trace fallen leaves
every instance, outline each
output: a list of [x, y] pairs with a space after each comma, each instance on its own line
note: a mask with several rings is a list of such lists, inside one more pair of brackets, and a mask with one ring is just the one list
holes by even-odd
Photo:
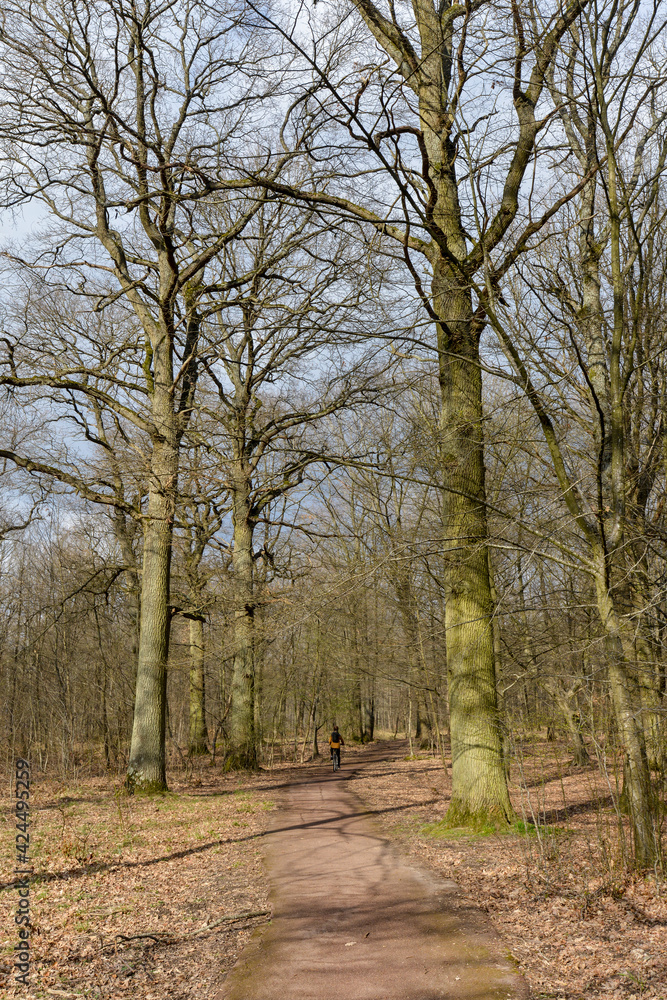
[[[138, 997], [142, 1000], [187, 1000], [217, 991], [254, 928], [270, 915], [267, 899], [267, 880], [260, 858], [260, 842], [275, 804], [271, 796], [284, 779], [283, 773], [226, 775], [202, 764], [201, 783], [195, 791], [172, 775], [172, 792], [160, 800], [139, 797], [127, 798], [106, 779], [91, 779], [69, 788], [42, 778], [34, 782], [34, 859], [36, 876], [31, 887], [32, 937], [32, 981], [40, 996], [107, 998]], [[14, 983], [12, 962], [15, 892], [9, 887], [0, 893], [0, 924], [4, 933], [0, 958], [0, 994], [7, 997], [35, 995]], [[71, 843], [85, 839], [89, 853], [78, 860], [71, 857]], [[12, 883], [10, 866], [0, 873], [0, 882]], [[243, 832], [234, 825], [242, 814]]]
[[[267, 880], [259, 850], [280, 786], [304, 770], [287, 765], [256, 775], [226, 775], [202, 765], [196, 786], [172, 779], [174, 793], [159, 800], [126, 798], [105, 779], [92, 779], [68, 789], [45, 780], [35, 782], [35, 860], [38, 877], [31, 887], [33, 979], [40, 982], [39, 995], [97, 1000], [186, 1000], [215, 995], [255, 927], [269, 916]], [[539, 839], [531, 833], [471, 837], [460, 831], [427, 836], [423, 828], [442, 819], [449, 801], [450, 781], [439, 761], [427, 756], [366, 766], [349, 782], [385, 827], [415, 859], [459, 885], [461, 905], [482, 906], [536, 995], [566, 1000], [667, 1000], [667, 895], [661, 882], [625, 873], [615, 838], [616, 818], [606, 799], [608, 790], [595, 770], [560, 766], [553, 745], [533, 746], [530, 761], [522, 761], [523, 784], [512, 787], [517, 812], [546, 819]], [[13, 985], [11, 962], [14, 892], [6, 887], [0, 895], [0, 924], [8, 931], [0, 958], [0, 985], [6, 998], [35, 996]], [[85, 842], [79, 861], [68, 853], [71, 844]], [[7, 866], [0, 881], [11, 882], [12, 874]]]
[[438, 761], [424, 754], [422, 759], [392, 762], [391, 770], [378, 764], [368, 767], [355, 783], [355, 790], [378, 815], [389, 835], [399, 839], [408, 852], [440, 874], [456, 880], [466, 901], [483, 907], [537, 996], [576, 1000], [667, 1000], [667, 887], [653, 878], [625, 874], [613, 833], [617, 819], [606, 799], [609, 790], [594, 769], [572, 768], [559, 763], [553, 744], [533, 745], [531, 762], [522, 762], [524, 785], [511, 788], [517, 813], [547, 818], [541, 842], [532, 833], [479, 836], [443, 830], [437, 837], [426, 836], [423, 828], [442, 819], [448, 806], [451, 783]]

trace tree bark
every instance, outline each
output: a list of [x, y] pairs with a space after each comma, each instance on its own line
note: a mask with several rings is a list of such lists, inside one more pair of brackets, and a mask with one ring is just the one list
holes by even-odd
[[375, 724], [375, 704], [374, 695], [371, 688], [371, 691], [366, 702], [366, 734], [368, 742], [372, 742], [374, 738]]
[[152, 444], [147, 514], [144, 525], [144, 537], [137, 674], [134, 716], [126, 786], [132, 791], [153, 792], [166, 790], [166, 676], [170, 622], [169, 605], [172, 544], [178, 472], [180, 438], [172, 391], [173, 375], [173, 340], [168, 322], [153, 332], [152, 354], [153, 374], [150, 380], [152, 412], [156, 432]]
[[578, 713], [573, 709], [572, 704], [576, 689], [572, 688], [566, 692], [561, 689], [557, 682], [551, 692], [556, 701], [565, 721], [567, 729], [571, 738], [574, 763], [579, 766], [586, 766], [591, 764], [590, 757], [582, 733]]
[[232, 702], [228, 745], [226, 750], [225, 765], [228, 769], [255, 769], [258, 765], [255, 731], [254, 606], [254, 581], [252, 548], [254, 527], [251, 515], [249, 486], [245, 477], [241, 476], [236, 481], [233, 491], [233, 511], [234, 545], [232, 561], [235, 611], [234, 616], [234, 652], [232, 683]]
[[178, 458], [177, 447], [156, 443], [153, 450], [152, 477], [149, 495], [147, 516], [144, 528], [144, 541], [138, 663], [134, 715], [127, 780], [129, 790], [145, 792], [166, 790], [165, 735], [166, 729], [166, 672], [169, 632], [169, 614], [168, 610], [175, 488]]
[[638, 868], [652, 868], [661, 858], [660, 822], [656, 811], [642, 728], [633, 699], [633, 683], [629, 666], [632, 660], [623, 637], [622, 625], [619, 620], [608, 589], [604, 567], [600, 566], [595, 580], [598, 608], [607, 636], [607, 658], [609, 682], [615, 718], [625, 757], [624, 776], [624, 790], [632, 829], [635, 861]]
[[189, 753], [192, 756], [208, 754], [207, 741], [207, 733], [205, 717], [205, 682], [204, 659], [204, 623], [201, 617], [193, 617], [189, 621], [190, 644], [189, 735]]
[[318, 732], [322, 725], [321, 723], [320, 726], [315, 725], [313, 731], [313, 759], [317, 759], [321, 756], [319, 751], [318, 742]]
[[434, 283], [434, 300], [444, 321], [438, 327], [442, 405], [440, 429], [444, 489], [443, 506], [445, 613], [453, 792], [446, 820], [453, 825], [498, 823], [508, 825], [513, 814], [507, 787], [496, 686], [493, 632], [493, 611], [487, 547], [488, 530], [487, 525], [482, 423], [482, 384], [478, 353], [478, 332], [474, 326], [469, 292], [457, 287], [453, 276], [443, 264]]

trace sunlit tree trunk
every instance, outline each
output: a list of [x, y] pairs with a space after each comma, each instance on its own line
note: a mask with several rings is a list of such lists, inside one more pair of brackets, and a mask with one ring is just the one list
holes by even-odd
[[174, 418], [169, 394], [156, 392], [156, 408], [160, 414], [162, 426], [171, 430], [170, 440], [155, 443], [152, 457], [150, 490], [144, 529], [144, 541], [138, 661], [134, 716], [127, 780], [130, 789], [147, 792], [160, 791], [166, 788], [165, 734], [166, 720], [166, 672], [169, 632], [169, 618], [168, 609], [175, 493], [178, 465], [178, 451], [173, 430]]
[[233, 486], [233, 515], [234, 544], [232, 561], [234, 598], [234, 650], [229, 738], [225, 759], [227, 768], [256, 768], [258, 763], [255, 728], [254, 606], [253, 541], [253, 527], [250, 505], [250, 492], [247, 480], [241, 474]]
[[503, 747], [496, 687], [492, 615], [493, 611], [487, 547], [488, 535], [484, 470], [482, 387], [478, 353], [479, 330], [473, 322], [470, 294], [456, 285], [455, 275], [442, 263], [434, 283], [434, 300], [442, 320], [438, 327], [442, 403], [440, 427], [440, 441], [443, 476], [443, 532], [446, 636], [453, 792], [446, 819], [453, 824], [496, 822], [504, 826], [512, 817], [503, 758]]
[[[511, 154], [503, 147], [494, 183], [503, 194], [494, 205], [492, 218], [464, 217], [459, 199], [460, 168], [477, 177], [478, 161], [465, 162], [464, 148], [470, 153], [469, 122], [459, 111], [476, 97], [465, 86], [477, 73], [478, 51], [487, 44], [475, 7], [421, 0], [410, 5], [414, 23], [405, 30], [391, 3], [386, 7], [371, 0], [356, 0], [355, 7], [375, 40], [394, 63], [403, 90], [417, 115], [411, 124], [380, 133], [396, 140], [400, 132], [416, 135], [422, 162], [423, 201], [417, 212], [423, 238], [411, 240], [408, 230], [399, 235], [408, 257], [411, 251], [424, 254], [433, 280], [429, 296], [415, 268], [410, 268], [420, 297], [436, 328], [442, 398], [440, 440], [444, 519], [444, 570], [451, 735], [453, 754], [453, 793], [448, 817], [453, 821], [507, 823], [512, 814], [503, 764], [495, 680], [491, 600], [487, 550], [487, 528], [479, 342], [492, 287], [479, 294], [494, 269], [490, 254], [504, 241], [518, 210], [521, 185], [534, 154], [536, 137], [545, 123], [534, 114], [562, 37], [581, 12], [586, 0], [565, 5], [536, 38], [537, 20], [519, 4], [511, 6], [516, 58], [510, 71], [515, 135]], [[413, 190], [413, 180], [391, 166], [378, 146], [384, 169], [401, 182], [401, 192]], [[478, 285], [479, 308], [473, 311], [472, 285]], [[476, 180], [470, 186], [472, 204], [477, 205]], [[480, 197], [484, 213], [488, 212], [487, 191]]]
[[208, 753], [207, 742], [207, 733], [205, 717], [205, 682], [204, 659], [204, 622], [202, 617], [192, 617], [189, 622], [190, 670], [189, 677], [189, 755], [201, 755]]
[[625, 635], [610, 594], [603, 561], [598, 557], [598, 574], [595, 579], [598, 608], [607, 636], [607, 667], [613, 708], [624, 756], [624, 794], [632, 826], [635, 862], [639, 868], [653, 867], [661, 855], [660, 834], [660, 821], [652, 788], [643, 730], [634, 693], [635, 683], [633, 677], [634, 660], [631, 641]]

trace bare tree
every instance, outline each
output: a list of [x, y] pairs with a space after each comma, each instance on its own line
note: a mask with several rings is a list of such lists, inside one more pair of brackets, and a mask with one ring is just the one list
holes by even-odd
[[220, 476], [217, 466], [199, 445], [189, 449], [184, 459], [177, 511], [178, 525], [176, 547], [179, 556], [172, 598], [172, 615], [180, 613], [187, 619], [189, 634], [189, 725], [188, 750], [191, 757], [207, 753], [205, 646], [205, 622], [214, 600], [210, 585], [214, 570], [205, 558], [213, 543], [224, 544], [219, 537], [225, 518], [229, 513], [229, 491]]
[[[168, 602], [171, 550], [180, 448], [192, 409], [198, 372], [196, 291], [207, 265], [240, 234], [261, 203], [250, 191], [236, 198], [228, 227], [211, 226], [200, 209], [239, 186], [234, 164], [236, 128], [250, 115], [248, 82], [255, 73], [254, 99], [260, 101], [267, 91], [255, 83], [260, 61], [237, 10], [216, 8], [198, 0], [181, 0], [177, 3], [45, 0], [26, 7], [9, 1], [2, 10], [2, 56], [12, 71], [4, 76], [0, 143], [3, 149], [2, 202], [5, 206], [40, 203], [45, 213], [39, 238], [12, 253], [17, 266], [37, 271], [49, 290], [67, 286], [99, 312], [116, 303], [127, 319], [88, 361], [70, 360], [70, 350], [57, 357], [50, 373], [30, 371], [18, 340], [8, 345], [2, 384], [23, 389], [43, 384], [75, 397], [87, 396], [139, 430], [149, 443], [148, 494], [143, 517], [142, 595], [135, 714], [128, 777], [129, 786], [149, 790], [165, 788], [165, 670], [168, 642]], [[114, 505], [113, 490], [89, 490], [85, 483], [41, 465], [91, 499]], [[37, 468], [29, 457], [5, 448], [4, 456], [27, 468]]]
[[257, 743], [255, 731], [256, 615], [255, 568], [258, 558], [272, 559], [272, 551], [255, 551], [255, 531], [258, 525], [293, 521], [290, 514], [278, 515], [275, 507], [288, 498], [298, 511], [298, 493], [310, 491], [316, 466], [338, 460], [327, 444], [324, 419], [341, 410], [374, 400], [378, 390], [377, 373], [392, 362], [360, 343], [377, 329], [382, 319], [363, 281], [375, 281], [374, 269], [365, 265], [363, 244], [331, 221], [278, 204], [264, 207], [247, 228], [243, 237], [220, 258], [219, 276], [201, 291], [202, 336], [216, 348], [205, 358], [206, 378], [217, 394], [217, 405], [207, 405], [203, 411], [219, 423], [223, 435], [216, 444], [230, 495], [233, 531], [232, 576], [234, 587], [234, 661], [227, 766], [256, 767]]
[[[666, 25], [660, 3], [643, 13], [642, 4], [629, 2], [621, 4], [593, 4], [570, 35], [568, 62], [562, 79], [552, 76], [551, 89], [582, 185], [576, 218], [571, 221], [578, 245], [565, 248], [560, 235], [523, 267], [532, 291], [516, 290], [521, 299], [510, 322], [494, 319], [500, 341], [533, 408], [543, 434], [554, 476], [575, 536], [574, 544], [564, 544], [561, 555], [585, 568], [593, 586], [598, 614], [605, 636], [607, 669], [614, 715], [625, 757], [625, 784], [637, 865], [653, 866], [660, 858], [660, 837], [655, 815], [645, 735], [656, 725], [656, 676], [644, 621], [652, 602], [645, 573], [656, 504], [655, 491], [662, 473], [663, 415], [659, 400], [664, 390], [664, 350], [661, 318], [664, 275], [661, 231], [664, 219], [664, 167], [667, 154], [664, 76], [655, 72], [655, 49], [663, 44]], [[540, 308], [541, 321], [536, 328], [534, 308]]]
[[[550, 114], [547, 83], [563, 37], [587, 4], [582, 0], [558, 6], [514, 3], [510, 7], [485, 3], [377, 3], [360, 0], [330, 17], [313, 14], [310, 32], [255, 9], [260, 20], [289, 40], [313, 78], [312, 88], [295, 101], [292, 123], [300, 151], [339, 174], [308, 186], [265, 182], [275, 191], [354, 216], [397, 244], [427, 320], [434, 326], [441, 395], [439, 455], [443, 472], [443, 547], [446, 554], [447, 639], [454, 792], [448, 814], [452, 822], [508, 822], [512, 813], [505, 780], [495, 681], [492, 619], [493, 605], [488, 567], [480, 342], [486, 321], [486, 287], [498, 288], [512, 263], [573, 191], [559, 191], [552, 200], [528, 181], [543, 143], [548, 146]], [[325, 118], [331, 139], [324, 149], [314, 134], [314, 123]], [[373, 179], [362, 199], [349, 194], [366, 176]], [[329, 161], [338, 147], [343, 148], [335, 169]]]

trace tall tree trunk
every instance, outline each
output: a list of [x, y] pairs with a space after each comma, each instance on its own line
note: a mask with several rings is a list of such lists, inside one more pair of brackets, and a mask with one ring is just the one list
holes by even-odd
[[141, 596], [141, 586], [126, 516], [123, 511], [116, 509], [114, 513], [114, 533], [119, 544], [126, 568], [125, 573], [128, 580], [128, 595], [131, 612], [131, 631], [130, 635], [131, 653], [133, 663], [136, 667], [138, 652]]
[[234, 488], [233, 503], [234, 548], [232, 561], [235, 611], [234, 626], [234, 652], [229, 740], [225, 760], [227, 768], [255, 769], [258, 765], [255, 726], [254, 616], [253, 560], [252, 556], [253, 524], [251, 517], [249, 485], [241, 476]]
[[406, 640], [409, 669], [408, 679], [410, 730], [410, 750], [412, 754], [412, 728], [413, 706], [415, 715], [414, 736], [416, 742], [422, 739], [422, 719], [420, 713], [420, 697], [424, 680], [424, 666], [420, 651], [421, 646], [419, 617], [415, 608], [410, 571], [405, 563], [397, 560], [393, 578], [393, 582]]
[[353, 732], [360, 742], [364, 743], [364, 719], [360, 662], [359, 641], [357, 628], [355, 624], [350, 641], [352, 671], [351, 694], [351, 708], [352, 712], [351, 723]]
[[[169, 494], [152, 484], [148, 504], [148, 514], [144, 528], [144, 541], [138, 663], [134, 715], [127, 782], [130, 789], [145, 792], [164, 791], [166, 787], [165, 737], [166, 669], [168, 650], [169, 618], [168, 609], [173, 518], [173, 485], [169, 487]], [[161, 470], [160, 481], [166, 483], [176, 477], [176, 452], [163, 446], [154, 453], [154, 468]]]
[[372, 742], [374, 738], [375, 722], [375, 700], [371, 688], [371, 691], [366, 702], [366, 733], [368, 741]]
[[318, 742], [318, 732], [321, 727], [322, 729], [322, 724], [318, 725], [315, 725], [313, 731], [313, 759], [317, 759], [321, 756], [319, 751]]
[[306, 748], [311, 734], [311, 730], [315, 728], [315, 723], [318, 700], [318, 695], [315, 694], [312, 701], [304, 737], [300, 760], [304, 764]]
[[101, 711], [103, 731], [103, 738], [105, 758], [105, 764], [108, 771], [111, 767], [110, 734], [108, 719], [107, 693], [108, 683], [108, 672], [106, 659], [102, 659], [102, 700]]
[[629, 657], [620, 622], [609, 592], [604, 568], [601, 564], [596, 580], [596, 588], [598, 609], [607, 634], [607, 667], [614, 715], [624, 754], [624, 791], [627, 802], [633, 836], [635, 862], [639, 868], [652, 868], [661, 860], [660, 821], [656, 810], [645, 746], [643, 729], [638, 719], [633, 693], [634, 684], [629, 666], [633, 656]]
[[478, 332], [474, 326], [469, 292], [456, 287], [455, 278], [443, 264], [434, 282], [434, 298], [443, 321], [438, 326], [442, 404], [440, 432], [443, 484], [445, 613], [453, 789], [447, 819], [451, 824], [509, 823], [512, 814], [503, 759], [502, 735], [497, 700], [492, 620], [493, 607], [489, 574], [483, 436], [482, 382], [478, 354]]
[[153, 441], [147, 514], [144, 525], [144, 536], [138, 658], [134, 716], [127, 779], [127, 789], [145, 792], [166, 790], [166, 760], [165, 745], [166, 723], [166, 674], [170, 623], [169, 606], [171, 556], [179, 455], [179, 438], [172, 390], [173, 366], [171, 339], [165, 331], [153, 347], [154, 379], [152, 398], [152, 415], [158, 433]]
[[319, 704], [321, 682], [322, 676], [320, 664], [320, 629], [318, 620], [316, 635], [316, 653], [311, 694], [311, 705], [306, 733], [304, 740], [301, 756], [301, 762], [304, 762], [307, 743], [311, 732], [311, 727], [314, 734], [313, 751], [313, 757], [319, 756], [317, 749], [317, 712]]
[[576, 706], [575, 698], [576, 688], [571, 688], [567, 691], [563, 690], [556, 681], [553, 687], [548, 689], [555, 700], [561, 712], [571, 738], [573, 755], [573, 761], [576, 765], [583, 766], [591, 764], [590, 758], [581, 729], [581, 725], [578, 714], [573, 704]]
[[205, 682], [204, 659], [204, 623], [202, 617], [194, 617], [189, 620], [190, 658], [189, 689], [189, 755], [202, 755], [208, 753], [207, 742], [207, 733], [205, 717]]
[[[665, 727], [660, 667], [660, 654], [646, 621], [647, 611], [652, 605], [649, 582], [649, 570], [646, 549], [642, 545], [638, 554], [635, 550], [630, 568], [632, 611], [635, 627], [634, 643], [637, 681], [641, 702], [641, 717], [648, 759], [650, 768], [662, 772], [665, 764]], [[645, 537], [644, 517], [641, 510], [641, 527], [637, 534]]]

